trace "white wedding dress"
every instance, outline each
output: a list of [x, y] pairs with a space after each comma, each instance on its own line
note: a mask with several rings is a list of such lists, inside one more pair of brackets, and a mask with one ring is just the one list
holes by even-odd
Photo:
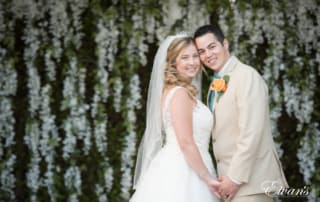
[[[218, 198], [211, 192], [206, 184], [195, 172], [189, 165], [185, 159], [183, 154], [180, 149], [172, 124], [169, 108], [170, 101], [173, 95], [179, 87], [175, 87], [169, 91], [164, 104], [163, 113], [163, 125], [166, 136], [164, 145], [151, 162], [149, 167], [137, 187], [135, 192], [129, 202], [219, 202]], [[213, 125], [213, 117], [210, 111], [201, 101], [197, 100], [197, 103], [193, 111], [193, 129], [194, 139], [204, 162], [212, 176], [216, 177], [215, 169], [214, 169], [211, 157], [208, 151], [209, 142], [211, 134], [211, 130]]]

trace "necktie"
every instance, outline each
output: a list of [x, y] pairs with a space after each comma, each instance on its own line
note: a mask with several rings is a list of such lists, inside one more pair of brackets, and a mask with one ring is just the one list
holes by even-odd
[[[209, 95], [208, 102], [208, 106], [211, 111], [213, 111], [214, 101], [215, 96], [216, 92], [214, 90], [210, 90]], [[211, 82], [209, 83], [212, 83], [214, 79], [217, 79], [222, 77], [218, 74], [213, 74], [215, 75], [211, 77]]]

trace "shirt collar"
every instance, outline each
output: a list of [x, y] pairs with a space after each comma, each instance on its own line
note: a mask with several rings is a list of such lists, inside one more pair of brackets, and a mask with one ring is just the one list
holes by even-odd
[[222, 68], [223, 69], [219, 69], [221, 70], [217, 72], [218, 75], [223, 76], [224, 74], [224, 72], [225, 74], [228, 68], [228, 64], [229, 65], [231, 60], [233, 56], [230, 56], [229, 58]]

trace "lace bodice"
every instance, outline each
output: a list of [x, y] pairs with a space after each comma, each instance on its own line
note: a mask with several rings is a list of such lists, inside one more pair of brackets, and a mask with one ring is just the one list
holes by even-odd
[[[193, 110], [193, 133], [195, 142], [200, 150], [208, 151], [209, 142], [213, 125], [213, 117], [211, 111], [198, 99], [196, 105]], [[163, 125], [165, 133], [165, 144], [178, 144], [174, 129], [172, 123], [171, 116], [169, 108], [170, 102], [174, 94], [178, 89], [183, 87], [177, 86], [169, 91], [165, 100], [163, 111]]]

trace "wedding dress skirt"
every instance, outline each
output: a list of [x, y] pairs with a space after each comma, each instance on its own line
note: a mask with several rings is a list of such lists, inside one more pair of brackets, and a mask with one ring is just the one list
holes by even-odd
[[[181, 87], [176, 87], [171, 89], [166, 98], [163, 111], [163, 122], [166, 135], [166, 143], [151, 162], [149, 167], [137, 186], [134, 194], [130, 200], [130, 202], [218, 202], [219, 200], [209, 189], [205, 182], [201, 179], [189, 165], [185, 159], [183, 154], [180, 149], [172, 124], [169, 109], [169, 103], [175, 91]], [[213, 116], [209, 109], [201, 102], [197, 99], [197, 104], [193, 111], [193, 129], [194, 139], [199, 150], [202, 158], [211, 175], [216, 178], [216, 173], [214, 169], [211, 157], [208, 151], [209, 142], [211, 134], [211, 130], [213, 125]]]

